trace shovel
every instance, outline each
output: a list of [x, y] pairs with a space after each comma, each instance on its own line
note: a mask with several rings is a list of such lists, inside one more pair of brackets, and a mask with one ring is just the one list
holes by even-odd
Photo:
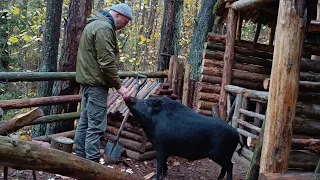
[[[106, 146], [105, 152], [105, 156], [109, 157], [115, 160], [120, 159], [122, 151], [123, 151], [123, 146], [119, 144], [119, 141], [120, 135], [128, 118], [130, 114], [130, 112], [128, 109], [125, 113], [125, 115], [122, 122], [117, 134], [116, 138], [114, 142], [112, 142], [109, 140]], [[134, 97], [136, 97], [141, 87], [142, 86], [146, 83], [147, 77], [147, 76], [139, 74], [138, 74], [136, 78], [137, 88], [137, 90], [135, 94], [134, 93]], [[139, 79], [140, 78], [144, 78], [142, 82], [140, 84]]]

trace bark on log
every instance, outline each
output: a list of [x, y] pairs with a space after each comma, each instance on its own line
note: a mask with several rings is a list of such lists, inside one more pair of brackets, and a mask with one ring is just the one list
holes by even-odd
[[169, 95], [173, 94], [173, 89], [160, 89], [160, 88], [156, 90], [155, 93], [157, 95]]
[[73, 131], [69, 131], [55, 134], [41, 136], [37, 137], [34, 137], [31, 139], [39, 141], [50, 142], [52, 138], [60, 136], [69, 138], [73, 139], [75, 134], [75, 130], [71, 130]]
[[38, 145], [34, 143], [28, 141], [24, 141], [6, 137], [0, 136], [0, 165], [5, 166], [11, 167], [15, 169], [30, 169], [58, 174], [78, 179], [113, 180], [138, 179], [136, 176], [127, 174], [119, 171], [114, 170], [93, 161], [78, 157], [74, 155], [54, 149], [50, 148], [45, 148]]
[[219, 94], [209, 93], [199, 92], [198, 95], [197, 100], [203, 100], [207, 101], [216, 102], [218, 101], [220, 96]]
[[210, 67], [223, 68], [223, 61], [222, 61], [215, 59], [203, 59], [202, 62], [202, 67], [207, 66], [205, 67]]
[[[267, 68], [271, 68], [272, 66], [272, 61], [267, 59], [260, 58], [254, 57], [250, 57], [237, 54], [235, 54], [235, 59], [234, 57], [235, 62], [250, 64], [259, 65]], [[204, 50], [203, 53], [203, 59], [214, 59], [223, 60], [224, 54], [224, 52], [218, 51]]]
[[258, 113], [250, 111], [243, 109], [239, 109], [239, 111], [240, 113], [250, 117], [256, 118], [260, 120], [260, 121], [264, 121], [265, 119], [265, 115], [262, 115]]
[[237, 128], [238, 128], [238, 121], [237, 121], [240, 117], [239, 109], [241, 108], [242, 104], [243, 97], [239, 94], [236, 95], [235, 104], [235, 110], [232, 117], [232, 124], [231, 122], [232, 127]]
[[[299, 81], [299, 92], [320, 92], [320, 82], [304, 81]], [[263, 83], [264, 89], [267, 90], [269, 89], [270, 83], [270, 78], [266, 78]]]
[[245, 136], [245, 137], [249, 137], [255, 139], [259, 138], [258, 137], [258, 136], [247, 131], [239, 128], [237, 130], [239, 134]]
[[[248, 41], [240, 40], [242, 41], [237, 41], [236, 40], [235, 45], [242, 48], [247, 48], [245, 49], [256, 51], [254, 50], [263, 51], [269, 53], [273, 53], [274, 50], [274, 46], [257, 43], [255, 44], [249, 41]], [[225, 45], [225, 36], [212, 33], [209, 33], [207, 37], [207, 41], [204, 46], [204, 49], [207, 49], [211, 50], [215, 48], [214, 43], [220, 43], [224, 45]], [[317, 46], [305, 43], [303, 47], [303, 50], [305, 54], [310, 54], [320, 55], [320, 50]], [[318, 66], [317, 69], [319, 69]], [[309, 60], [311, 59], [306, 59]]]
[[[236, 79], [232, 79], [231, 84], [238, 86], [240, 86], [251, 89], [263, 90], [263, 87], [262, 82], [255, 82], [246, 80]], [[214, 84], [220, 84], [221, 82], [221, 77], [205, 75], [201, 75], [200, 80], [202, 82]]]
[[275, 1], [276, 0], [239, 0], [241, 1], [237, 1], [233, 3], [232, 3], [230, 7], [235, 10], [240, 11], [242, 11], [247, 9], [256, 7], [256, 8], [264, 5], [270, 2]]
[[0, 106], [3, 110], [14, 109], [18, 109], [34, 107], [40, 106], [51, 105], [62, 104], [76, 102], [80, 102], [81, 100], [81, 96], [79, 95], [64, 95], [62, 96], [53, 96], [49, 97], [33, 98], [27, 98], [11, 100], [3, 100], [0, 102]]
[[[128, 131], [122, 130], [121, 135], [121, 137], [137, 141], [143, 143], [146, 141], [143, 137], [143, 136], [133, 133]], [[118, 128], [113, 127], [111, 126], [107, 126], [107, 132], [113, 134], [113, 135], [117, 135], [118, 131]]]
[[302, 151], [296, 151], [294, 150], [290, 152], [290, 158], [289, 167], [291, 168], [295, 168], [302, 169], [305, 171], [309, 171], [313, 172], [315, 169], [317, 165], [318, 161], [320, 157], [319, 154]]
[[68, 113], [52, 115], [44, 116], [39, 118], [32, 122], [26, 125], [28, 125], [43, 124], [55, 122], [69, 120], [79, 119], [80, 118], [80, 114], [82, 114], [79, 112], [71, 112], [73, 113]]
[[220, 93], [220, 91], [221, 87], [219, 86], [214, 85], [206, 83], [198, 82], [197, 81], [198, 87], [199, 85], [198, 92], [211, 93], [216, 93], [216, 94]]
[[263, 141], [263, 137], [265, 125], [265, 120], [262, 124], [260, 136], [259, 136], [257, 144], [255, 147], [252, 158], [251, 159], [251, 163], [248, 171], [247, 172], [246, 176], [246, 180], [254, 180], [258, 179], [259, 175], [260, 165], [260, 160], [262, 148]]
[[126, 149], [125, 154], [127, 157], [138, 160], [139, 161], [145, 161], [155, 159], [156, 155], [156, 152], [154, 151], [149, 151], [142, 153], [137, 152], [129, 149]]
[[4, 123], [0, 125], [0, 135], [6, 135], [19, 129], [25, 126], [30, 124], [35, 120], [40, 117], [43, 116], [43, 111], [39, 108], [35, 108], [30, 111], [16, 116], [10, 120], [5, 122]]
[[201, 100], [200, 99], [197, 103], [197, 108], [200, 109], [207, 110], [211, 110], [214, 103], [214, 102], [207, 101]]
[[220, 118], [219, 115], [219, 106], [216, 102], [212, 107], [212, 115], [213, 117], [217, 117]]
[[177, 94], [179, 86], [178, 81], [180, 68], [179, 70], [179, 62], [177, 62], [176, 57], [173, 64], [172, 77], [172, 84], [173, 94]]
[[[268, 102], [266, 116], [266, 120], [262, 151], [261, 156], [261, 164], [260, 173], [273, 172], [280, 172], [284, 173], [288, 171], [292, 134], [292, 123], [295, 117], [296, 105], [298, 95], [300, 64], [305, 34], [303, 13], [305, 7], [301, 4], [298, 5], [291, 1], [285, 0], [280, 0], [279, 5], [279, 9], [275, 45], [273, 57], [273, 65], [271, 75], [271, 83], [268, 98]], [[291, 23], [281, 23], [284, 21], [287, 21]], [[279, 134], [281, 134], [282, 138], [279, 138]]]
[[[27, 81], [43, 81], [64, 80], [75, 80], [75, 72], [0, 72], [0, 81], [6, 82], [6, 81], [10, 82]], [[138, 74], [142, 74], [148, 76], [148, 78], [163, 78], [167, 77], [168, 72], [166, 71], [146, 72], [142, 71], [142, 72], [119, 71], [118, 74], [120, 78], [132, 77], [136, 77]]]
[[[128, 139], [120, 137], [119, 142], [121, 144], [126, 148], [128, 148], [137, 151], [141, 153], [146, 152], [144, 151], [148, 150], [152, 149], [152, 144], [150, 142], [142, 143]], [[115, 140], [116, 136], [112, 134], [108, 133], [106, 133], [103, 135], [103, 139], [106, 141], [110, 140], [113, 141]]]
[[196, 111], [196, 112], [205, 116], [212, 116], [212, 112], [209, 110], [199, 109], [197, 110]]
[[259, 180], [280, 180], [278, 179], [285, 180], [307, 180], [316, 179], [320, 179], [320, 174], [312, 173], [263, 173], [259, 176]]
[[249, 123], [240, 119], [238, 119], [237, 122], [242, 125], [252, 130], [254, 130], [259, 133], [261, 132], [261, 128], [257, 127], [256, 126]]
[[170, 58], [169, 65], [169, 69], [168, 74], [167, 81], [170, 87], [172, 88], [173, 72], [174, 62], [175, 62], [177, 57], [175, 56], [171, 56]]
[[[235, 41], [235, 37], [236, 33], [235, 32], [237, 21], [237, 15], [235, 11], [229, 8], [228, 13], [228, 21], [227, 28], [226, 43], [226, 47], [224, 57], [224, 64], [222, 78], [221, 83], [221, 87], [222, 87], [226, 86], [224, 85], [231, 84], [232, 76], [232, 68], [234, 61]], [[226, 115], [227, 105], [227, 92], [222, 88], [221, 89], [219, 102], [220, 118], [222, 119], [226, 119], [227, 113]]]
[[183, 105], [188, 106], [189, 96], [190, 79], [190, 75], [191, 69], [192, 68], [191, 64], [187, 63], [186, 63], [185, 67], [184, 78], [183, 89], [182, 100], [182, 104], [185, 104]]
[[223, 88], [228, 92], [238, 94], [240, 94], [245, 97], [259, 99], [263, 100], [267, 100], [268, 98], [268, 92], [263, 91], [259, 91], [247, 89], [244, 88], [231, 85], [227, 85]]
[[292, 141], [292, 143], [291, 148], [295, 150], [315, 150], [319, 151], [320, 149], [320, 139], [297, 139], [293, 138]]
[[320, 137], [320, 120], [312, 119], [304, 117], [298, 116], [296, 116], [293, 122], [293, 133], [296, 134], [301, 134], [305, 135], [312, 136]]
[[319, 119], [320, 115], [320, 105], [314, 104], [303, 102], [298, 102], [296, 108], [296, 114], [299, 115], [305, 115], [307, 117], [318, 119]]
[[[143, 134], [143, 130], [142, 128], [137, 126], [133, 126], [129, 123], [126, 123], [124, 126], [124, 130], [126, 130], [126, 131], [134, 133], [142, 136]], [[121, 121], [117, 121], [108, 119], [108, 124], [114, 127], [119, 128], [121, 125]]]
[[69, 153], [73, 152], [72, 151], [72, 149], [74, 141], [72, 139], [63, 137], [61, 136], [56, 136], [51, 139], [51, 148], [63, 151]]

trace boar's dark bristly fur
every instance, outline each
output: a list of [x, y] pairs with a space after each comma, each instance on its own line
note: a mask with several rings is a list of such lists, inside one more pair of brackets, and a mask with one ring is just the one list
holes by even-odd
[[209, 117], [198, 114], [191, 109], [176, 101], [166, 98], [152, 98], [140, 100], [132, 98], [125, 102], [135, 118], [140, 123], [148, 138], [152, 143], [156, 151], [157, 165], [157, 179], [161, 179], [163, 175], [167, 172], [167, 166], [166, 161], [169, 156], [177, 156], [191, 160], [196, 160], [206, 158], [210, 158], [222, 167], [221, 172], [218, 179], [222, 179], [227, 171], [227, 179], [232, 180], [232, 170], [233, 166], [231, 159], [236, 148], [239, 142], [242, 146], [238, 151], [240, 154], [243, 146], [239, 140], [239, 135], [237, 131], [223, 120], [219, 118]]

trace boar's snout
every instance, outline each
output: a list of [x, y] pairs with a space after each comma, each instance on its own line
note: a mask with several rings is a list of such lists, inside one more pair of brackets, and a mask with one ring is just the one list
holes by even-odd
[[129, 98], [124, 99], [126, 104], [129, 108], [136, 104], [137, 100], [137, 99], [133, 97], [129, 97]]

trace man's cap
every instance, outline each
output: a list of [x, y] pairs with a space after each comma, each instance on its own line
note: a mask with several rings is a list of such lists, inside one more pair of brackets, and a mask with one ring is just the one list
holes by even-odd
[[109, 9], [115, 11], [127, 17], [128, 17], [131, 21], [133, 17], [132, 10], [126, 3], [121, 3], [114, 5]]

